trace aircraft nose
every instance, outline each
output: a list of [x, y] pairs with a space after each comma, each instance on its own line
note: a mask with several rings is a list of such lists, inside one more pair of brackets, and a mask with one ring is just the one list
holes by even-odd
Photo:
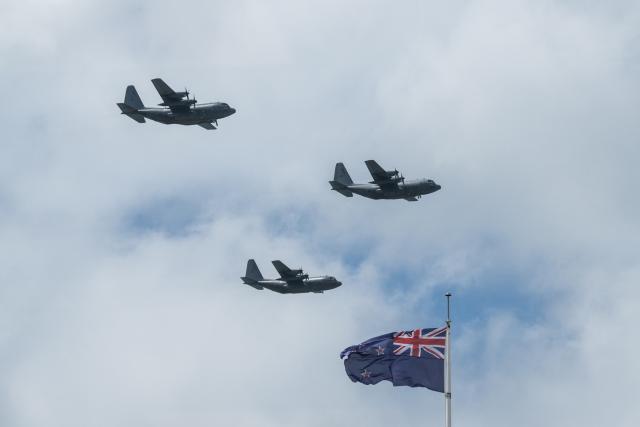
[[229, 111], [230, 111], [230, 115], [234, 114], [235, 112], [236, 114], [236, 109], [234, 108], [230, 108]]

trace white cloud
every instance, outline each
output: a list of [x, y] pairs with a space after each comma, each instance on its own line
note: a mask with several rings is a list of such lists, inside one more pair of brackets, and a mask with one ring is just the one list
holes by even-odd
[[[616, 425], [631, 426], [639, 418], [634, 403], [640, 371], [635, 360], [639, 261], [637, 181], [638, 8], [633, 2], [595, 3], [474, 1], [470, 3], [272, 2], [242, 2], [146, 3], [11, 2], [0, 12], [0, 52], [4, 59], [0, 87], [10, 108], [0, 118], [4, 133], [0, 149], [0, 421], [3, 426], [73, 425], [310, 425], [441, 421], [441, 396], [419, 390], [350, 384], [336, 355], [345, 346], [392, 329], [431, 324], [443, 316], [439, 294], [453, 288], [455, 321], [455, 425], [604, 424], [616, 413]], [[135, 84], [148, 105], [159, 100], [148, 80], [158, 75], [177, 87], [187, 84], [200, 100], [222, 100], [239, 109], [214, 132], [154, 123], [139, 125], [119, 115], [116, 106], [127, 84]], [[371, 157], [412, 177], [428, 176], [443, 185], [443, 190], [414, 204], [345, 199], [327, 189], [335, 161], [344, 161], [355, 179], [368, 178], [362, 161]], [[324, 295], [282, 296], [241, 286], [239, 278], [249, 257], [256, 258], [266, 276], [275, 257], [314, 273], [332, 273], [346, 284]]]

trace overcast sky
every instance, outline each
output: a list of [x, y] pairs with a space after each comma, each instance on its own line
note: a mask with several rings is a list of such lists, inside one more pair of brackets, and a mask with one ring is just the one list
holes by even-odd
[[[443, 395], [423, 389], [350, 383], [338, 355], [342, 348], [390, 331], [442, 325], [446, 311], [443, 293], [453, 292], [453, 421], [455, 426], [637, 426], [640, 419], [640, 333], [640, 168], [640, 6], [634, 1], [254, 1], [143, 2], [139, 1], [3, 0], [0, 4], [0, 91], [3, 95], [0, 148], [0, 423], [1, 427], [244, 426], [442, 425]], [[238, 110], [215, 131], [148, 122], [142, 126], [118, 113], [126, 85], [134, 83], [147, 106], [161, 102], [149, 79], [159, 76], [176, 89], [188, 88], [201, 101], [225, 101]], [[444, 188], [416, 203], [347, 198], [329, 190], [334, 164], [342, 160], [355, 181], [368, 181], [367, 158], [403, 172], [407, 178], [432, 178]], [[255, 258], [265, 276], [276, 276], [270, 261], [276, 258], [310, 273], [335, 275], [344, 286], [324, 294], [282, 295], [245, 286], [240, 282], [248, 258]]]

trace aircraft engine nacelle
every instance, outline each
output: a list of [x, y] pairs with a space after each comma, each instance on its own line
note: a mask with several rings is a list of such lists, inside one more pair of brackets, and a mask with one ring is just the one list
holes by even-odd
[[188, 100], [183, 100], [164, 102], [157, 105], [162, 106], [169, 107], [174, 106], [187, 106], [196, 104], [197, 101], [194, 99], [190, 99]]
[[404, 182], [404, 178], [401, 176], [392, 176], [394, 177], [390, 177], [387, 179], [379, 180], [369, 181], [369, 183], [374, 184], [379, 184], [377, 185], [384, 184], [392, 184], [402, 182]]

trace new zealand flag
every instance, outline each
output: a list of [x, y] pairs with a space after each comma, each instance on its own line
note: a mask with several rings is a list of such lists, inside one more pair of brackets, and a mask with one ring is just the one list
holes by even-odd
[[341, 353], [347, 374], [352, 381], [367, 384], [375, 384], [384, 380], [389, 380], [396, 386], [425, 387], [438, 392], [444, 392], [444, 362], [446, 347], [447, 331], [446, 327], [438, 328], [419, 329], [386, 334], [368, 340], [356, 346], [349, 347]]

